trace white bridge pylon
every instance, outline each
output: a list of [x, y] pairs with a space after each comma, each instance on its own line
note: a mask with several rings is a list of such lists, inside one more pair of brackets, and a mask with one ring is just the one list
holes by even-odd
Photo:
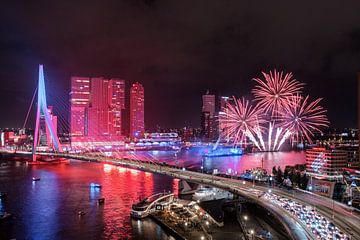
[[45, 126], [49, 132], [50, 139], [47, 138], [47, 145], [50, 146], [51, 139], [55, 150], [58, 152], [62, 152], [62, 148], [57, 135], [57, 131], [55, 129], [49, 113], [46, 98], [44, 75], [43, 65], [39, 65], [38, 91], [37, 92], [38, 94], [37, 101], [36, 124], [34, 134], [33, 151], [32, 151], [34, 156], [35, 155], [37, 146], [39, 145], [40, 139], [40, 135], [39, 137], [40, 132], [39, 130], [41, 122], [40, 119], [43, 117], [45, 121]]

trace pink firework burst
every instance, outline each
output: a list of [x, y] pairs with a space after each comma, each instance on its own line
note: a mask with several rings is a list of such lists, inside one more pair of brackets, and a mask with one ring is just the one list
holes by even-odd
[[279, 112], [281, 112], [284, 107], [287, 107], [288, 99], [295, 94], [300, 93], [302, 88], [303, 88], [304, 84], [299, 82], [295, 79], [292, 78], [292, 73], [288, 73], [284, 74], [275, 70], [272, 73], [271, 71], [268, 73], [262, 72], [264, 80], [257, 78], [252, 79], [258, 83], [252, 91], [255, 97], [255, 100], [258, 101], [259, 106], [264, 109], [266, 113], [270, 111], [272, 117], [277, 116]]
[[311, 144], [312, 142], [311, 137], [313, 137], [315, 132], [322, 132], [320, 128], [324, 127], [328, 127], [329, 122], [326, 115], [326, 110], [318, 103], [323, 99], [319, 98], [313, 101], [309, 101], [309, 96], [303, 97], [297, 94], [286, 100], [289, 102], [285, 106], [284, 111], [281, 111], [279, 116], [280, 126], [284, 128], [288, 129], [292, 132], [293, 138], [296, 142], [302, 142], [306, 138]]
[[229, 139], [233, 140], [235, 144], [239, 143], [243, 143], [246, 138], [246, 134], [244, 133], [250, 132], [254, 133], [256, 127], [265, 122], [263, 115], [263, 110], [257, 106], [252, 106], [248, 100], [243, 99], [237, 99], [233, 96], [233, 103], [228, 102], [219, 117], [220, 125], [223, 130], [222, 135]]

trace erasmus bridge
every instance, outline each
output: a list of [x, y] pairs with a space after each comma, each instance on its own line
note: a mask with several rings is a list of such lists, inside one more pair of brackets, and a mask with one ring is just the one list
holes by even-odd
[[[288, 199], [289, 202], [295, 202], [303, 206], [315, 209], [318, 215], [331, 221], [346, 237], [336, 238], [329, 239], [360, 239], [360, 213], [355, 209], [330, 199], [303, 190], [295, 189], [290, 191], [274, 187], [271, 187], [229, 178], [191, 171], [184, 168], [180, 169], [176, 166], [166, 165], [160, 163], [155, 160], [141, 159], [126, 159], [118, 157], [111, 157], [107, 156], [101, 152], [83, 153], [64, 153], [50, 116], [48, 109], [46, 98], [44, 70], [40, 64], [37, 92], [36, 124], [35, 126], [33, 147], [32, 152], [23, 152], [9, 153], [20, 155], [33, 155], [33, 161], [37, 161], [37, 157], [48, 157], [73, 159], [105, 163], [120, 166], [137, 169], [143, 171], [165, 175], [186, 181], [223, 189], [242, 197], [246, 200], [259, 205], [271, 212], [273, 216], [279, 220], [288, 234], [293, 239], [325, 239], [316, 234], [313, 228], [297, 217], [294, 213], [291, 208], [286, 208], [273, 199]], [[40, 142], [45, 136], [48, 147], [48, 151], [37, 151]]]

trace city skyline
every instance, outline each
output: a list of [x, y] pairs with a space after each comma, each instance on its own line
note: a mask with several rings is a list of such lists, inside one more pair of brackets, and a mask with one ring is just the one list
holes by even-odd
[[[309, 94], [324, 98], [323, 106], [327, 109], [332, 127], [356, 127], [356, 73], [360, 68], [358, 62], [360, 55], [357, 47], [359, 42], [360, 17], [356, 11], [359, 2], [353, 1], [350, 7], [334, 1], [319, 2], [311, 4], [296, 5], [289, 3], [275, 4], [266, 2], [262, 8], [239, 2], [220, 3], [208, 0], [206, 6], [201, 3], [164, 3], [160, 1], [139, 1], [135, 4], [115, 1], [107, 5], [94, 4], [83, 5], [75, 3], [70, 6], [63, 3], [51, 4], [35, 5], [25, 12], [14, 3], [7, 3], [3, 9], [10, 9], [1, 15], [1, 19], [4, 24], [0, 61], [0, 77], [2, 84], [0, 95], [1, 103], [13, 96], [18, 96], [8, 104], [0, 104], [0, 110], [10, 113], [0, 119], [0, 126], [19, 127], [23, 121], [20, 116], [27, 108], [36, 84], [36, 67], [40, 62], [47, 67], [47, 75], [49, 90], [49, 103], [55, 105], [69, 90], [68, 78], [73, 75], [86, 76], [117, 76], [128, 81], [126, 88], [136, 81], [141, 81], [147, 90], [147, 98], [151, 99], [146, 106], [147, 112], [155, 114], [145, 116], [148, 128], [153, 128], [158, 124], [165, 127], [200, 126], [198, 112], [201, 105], [201, 95], [208, 89], [218, 95], [241, 97], [248, 94], [254, 83], [251, 79], [261, 76], [261, 71], [280, 69], [293, 73], [297, 80], [306, 83]], [[324, 15], [318, 14], [325, 6], [329, 14]], [[175, 110], [188, 105], [186, 111], [179, 113]], [[37, 8], [53, 14], [39, 14]], [[288, 16], [296, 10], [298, 14], [296, 18]], [[84, 16], [92, 16], [95, 11], [97, 18], [88, 18]], [[167, 88], [167, 91], [159, 91], [159, 87]], [[334, 98], [345, 94], [346, 98]], [[309, 16], [299, 21], [300, 16]], [[141, 17], [133, 19], [134, 14]], [[151, 34], [147, 25], [151, 25]], [[58, 11], [58, 6], [65, 11]], [[34, 27], [42, 24], [42, 28]], [[168, 16], [165, 12], [173, 13]]]
[[309, 2], [279, 1], [252, 2], [235, 0], [166, 1], [162, 0], [110, 0], [102, 1], [70, 2], [66, 1], [6, 2], [0, 7], [0, 110], [3, 114], [0, 121], [0, 239], [217, 239], [322, 239], [360, 240], [360, 24], [360, 1], [351, 0], [343, 3], [335, 0]]

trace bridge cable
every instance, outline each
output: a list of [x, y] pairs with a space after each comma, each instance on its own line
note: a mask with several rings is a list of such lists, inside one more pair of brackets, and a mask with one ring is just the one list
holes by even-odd
[[23, 129], [25, 128], [30, 112], [35, 98], [37, 90], [38, 90], [37, 86], [36, 88], [33, 95], [28, 111], [26, 116], [25, 121], [23, 125]]

